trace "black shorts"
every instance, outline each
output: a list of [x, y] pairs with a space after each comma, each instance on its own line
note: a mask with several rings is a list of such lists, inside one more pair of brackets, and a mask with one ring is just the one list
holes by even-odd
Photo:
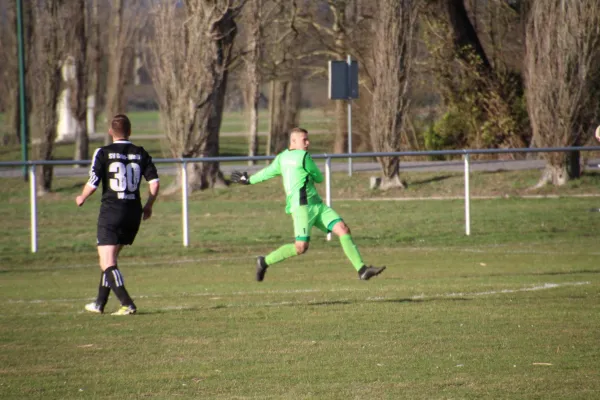
[[98, 219], [97, 234], [97, 245], [131, 245], [134, 241], [140, 226], [142, 215], [141, 207], [129, 207], [126, 209], [114, 209], [101, 207], [100, 215]]

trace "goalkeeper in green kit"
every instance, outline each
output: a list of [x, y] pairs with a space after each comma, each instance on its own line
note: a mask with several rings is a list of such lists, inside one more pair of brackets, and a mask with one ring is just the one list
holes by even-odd
[[258, 257], [256, 268], [256, 281], [262, 281], [268, 267], [284, 260], [304, 253], [308, 250], [312, 227], [314, 226], [327, 233], [332, 232], [338, 236], [345, 254], [357, 271], [360, 280], [367, 280], [380, 274], [385, 268], [365, 265], [357, 248], [353, 241], [350, 230], [339, 215], [331, 208], [324, 204], [314, 185], [323, 181], [323, 176], [307, 150], [309, 146], [308, 132], [301, 128], [293, 128], [290, 134], [290, 144], [288, 149], [278, 154], [271, 164], [250, 177], [246, 172], [235, 171], [230, 175], [233, 182], [247, 185], [259, 183], [277, 176], [281, 175], [286, 195], [286, 213], [291, 214], [293, 220], [295, 239], [295, 243], [284, 245], [264, 257]]

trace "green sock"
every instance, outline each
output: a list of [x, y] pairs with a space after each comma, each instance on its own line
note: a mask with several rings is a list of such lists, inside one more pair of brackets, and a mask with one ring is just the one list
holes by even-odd
[[357, 271], [364, 265], [362, 258], [350, 234], [345, 234], [347, 235], [340, 236], [340, 242], [344, 252], [347, 257], [351, 262], [354, 267]]
[[287, 244], [280, 247], [276, 250], [268, 254], [265, 258], [265, 262], [270, 266], [274, 264], [282, 261], [288, 258], [296, 256], [297, 254], [296, 248], [294, 244]]

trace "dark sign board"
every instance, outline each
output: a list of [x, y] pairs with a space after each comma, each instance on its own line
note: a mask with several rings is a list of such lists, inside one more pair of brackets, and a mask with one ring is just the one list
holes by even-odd
[[340, 99], [344, 100], [349, 99], [358, 99], [358, 65], [357, 61], [352, 61], [350, 65], [345, 61], [329, 61], [329, 87], [328, 89], [329, 99]]

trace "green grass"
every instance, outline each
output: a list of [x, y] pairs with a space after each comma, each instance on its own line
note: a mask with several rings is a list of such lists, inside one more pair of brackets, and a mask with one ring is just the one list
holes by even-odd
[[[166, 138], [136, 139], [137, 135], [160, 135], [165, 132], [162, 130], [159, 113], [155, 111], [135, 111], [128, 114], [132, 122], [133, 130], [132, 139], [135, 143], [143, 146], [157, 157], [171, 157]], [[244, 132], [248, 132], [245, 114], [238, 112], [226, 112], [223, 119], [221, 130], [224, 134], [239, 133], [239, 136], [222, 135], [220, 139], [220, 150], [221, 156], [246, 156], [248, 152], [248, 142]], [[301, 112], [301, 125], [310, 131], [327, 131], [331, 128], [332, 118], [319, 110], [306, 109]], [[318, 153], [332, 152], [333, 134], [316, 134], [311, 136], [311, 147], [313, 152]], [[21, 161], [21, 148], [19, 144], [13, 144], [0, 148], [0, 161]], [[59, 160], [68, 160], [73, 159], [74, 147], [73, 143], [58, 143], [55, 148], [54, 159]], [[264, 110], [259, 113], [259, 132], [267, 132], [268, 113]], [[106, 118], [102, 115], [98, 118], [97, 131], [102, 132], [106, 131]], [[266, 136], [259, 136], [259, 154], [264, 154], [266, 145]], [[102, 145], [101, 141], [90, 142], [90, 156], [96, 148]], [[0, 112], [0, 127], [5, 127], [3, 120], [4, 115]], [[28, 146], [30, 158], [34, 158], [31, 147]]]
[[[600, 205], [598, 197], [520, 198], [520, 194], [599, 195], [599, 175], [587, 173], [582, 181], [559, 190], [526, 191], [536, 172], [500, 172], [493, 174], [473, 173], [472, 188], [476, 195], [501, 197], [471, 201], [472, 236], [464, 236], [463, 200], [383, 201], [395, 198], [461, 195], [460, 174], [405, 174], [409, 189], [378, 195], [367, 190], [367, 175], [335, 174], [333, 183], [334, 208], [344, 217], [366, 262], [389, 267], [382, 275], [368, 282], [359, 281], [335, 239], [327, 243], [323, 234], [315, 231], [308, 254], [270, 268], [263, 283], [253, 282], [254, 257], [291, 240], [291, 220], [284, 215], [280, 182], [191, 194], [190, 205], [190, 248], [182, 248], [180, 195], [163, 196], [156, 205], [154, 218], [144, 223], [134, 245], [123, 252], [119, 265], [141, 313], [132, 317], [84, 314], [83, 305], [94, 297], [99, 276], [94, 242], [99, 196], [95, 196], [81, 209], [73, 201], [84, 180], [71, 178], [55, 179], [53, 193], [38, 200], [39, 253], [30, 254], [28, 188], [22, 180], [3, 178], [0, 187], [0, 216], [5, 234], [0, 236], [0, 391], [5, 399], [121, 399], [125, 398], [286, 399], [594, 399], [600, 396], [600, 299], [598, 233], [600, 229], [600, 214], [587, 211]], [[166, 188], [172, 178], [166, 175], [162, 180]], [[107, 309], [119, 306], [112, 297]]]
[[[220, 138], [220, 156], [226, 157], [231, 156], [247, 156], [248, 152], [248, 148], [247, 139], [242, 136], [224, 136]], [[168, 150], [168, 145], [164, 139], [145, 139], [135, 140], [132, 138], [135, 144], [142, 146], [155, 158], [170, 158], [172, 157]], [[317, 153], [325, 153], [329, 151], [334, 137], [330, 135], [314, 135], [311, 139], [311, 147]], [[72, 160], [74, 153], [74, 145], [71, 143], [60, 143], [55, 145], [54, 160]], [[17, 145], [12, 145], [0, 148], [0, 161], [20, 161], [21, 157], [21, 148]], [[259, 155], [264, 155], [266, 146], [266, 136], [259, 136]], [[91, 158], [95, 149], [103, 145], [101, 141], [94, 141], [89, 144], [89, 153]], [[30, 158], [34, 159], [29, 146]]]
[[[159, 113], [155, 111], [136, 111], [128, 113], [136, 134], [157, 134], [162, 132], [162, 128]], [[309, 130], [325, 130], [329, 129], [334, 120], [331, 115], [327, 115], [323, 111], [315, 109], [303, 109], [300, 114], [300, 123]], [[242, 112], [225, 112], [223, 118], [221, 126], [221, 131], [225, 133], [242, 133], [248, 131], [247, 115]], [[268, 129], [268, 122], [269, 118], [267, 110], [259, 110], [259, 132], [266, 132]], [[99, 121], [105, 121], [105, 117], [101, 116]]]

